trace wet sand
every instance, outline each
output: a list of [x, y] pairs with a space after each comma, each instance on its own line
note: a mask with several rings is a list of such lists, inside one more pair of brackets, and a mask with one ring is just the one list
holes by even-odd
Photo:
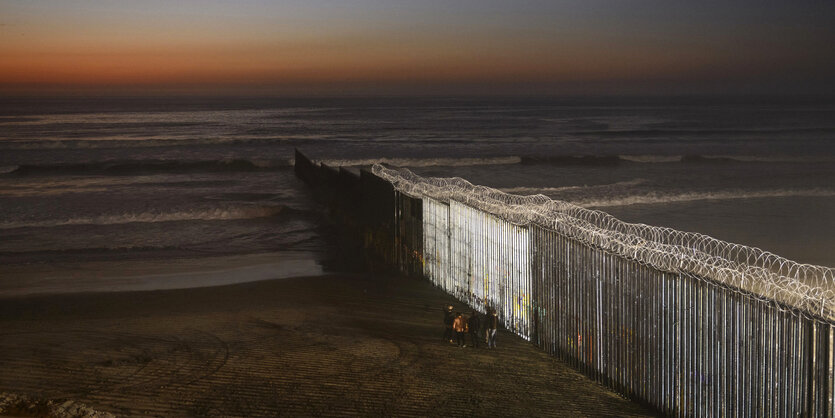
[[145, 260], [70, 261], [43, 263], [11, 263], [3, 266], [3, 273], [0, 277], [0, 299], [5, 297], [45, 294], [91, 292], [110, 292], [209, 287], [281, 278], [323, 275], [320, 258], [316, 253], [304, 251], [280, 251], [264, 253], [233, 255], [218, 255], [207, 257], [166, 259], [149, 262]]
[[9, 409], [10, 394], [40, 403], [38, 411], [63, 416], [88, 414], [92, 411], [131, 416], [213, 415], [218, 416], [318, 416], [341, 415], [396, 416], [644, 416], [651, 412], [622, 398], [508, 332], [500, 331], [496, 350], [461, 348], [442, 341], [442, 306], [452, 302], [458, 309], [464, 307], [426, 281], [364, 275], [294, 278], [194, 289], [28, 296], [0, 299], [0, 394], [5, 393], [6, 413], [25, 414], [18, 409]]

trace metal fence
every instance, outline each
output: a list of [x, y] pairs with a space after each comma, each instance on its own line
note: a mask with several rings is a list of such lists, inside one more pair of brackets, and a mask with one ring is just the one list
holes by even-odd
[[420, 260], [424, 277], [477, 310], [495, 309], [508, 329], [566, 361], [603, 384], [668, 415], [691, 416], [833, 416], [833, 336], [831, 316], [763, 296], [752, 289], [743, 288], [682, 269], [663, 269], [641, 258], [618, 253], [592, 240], [579, 239], [557, 221], [520, 223], [492, 201], [478, 205], [450, 198], [445, 200], [401, 186], [391, 173], [383, 173], [396, 190], [394, 241], [408, 247], [400, 252], [414, 255], [401, 261], [401, 268], [414, 270], [415, 260]]
[[723, 242], [701, 235], [624, 223], [608, 215], [544, 198], [512, 196], [458, 179], [427, 179], [377, 166], [355, 173], [318, 164], [296, 151], [296, 174], [318, 192], [347, 244], [363, 250], [366, 268], [378, 269], [393, 268], [413, 276], [422, 276], [477, 310], [495, 309], [507, 328], [606, 385], [669, 416], [833, 416], [833, 331], [835, 304], [832, 287], [835, 270], [826, 267], [801, 265], [760, 250]]

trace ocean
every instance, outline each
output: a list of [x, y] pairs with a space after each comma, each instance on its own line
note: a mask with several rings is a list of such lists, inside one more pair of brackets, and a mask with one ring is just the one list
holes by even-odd
[[835, 266], [835, 99], [808, 99], [702, 97], [696, 98], [634, 97], [604, 98], [306, 98], [230, 97], [0, 97], [0, 296], [37, 293], [194, 287], [287, 276], [316, 275], [335, 269], [324, 254], [334, 250], [322, 209], [292, 172], [295, 147], [313, 158], [334, 165], [363, 166], [379, 161], [406, 167], [423, 176], [459, 177], [516, 194], [542, 194], [613, 214], [622, 220], [702, 233], [731, 242], [757, 247], [802, 263]]

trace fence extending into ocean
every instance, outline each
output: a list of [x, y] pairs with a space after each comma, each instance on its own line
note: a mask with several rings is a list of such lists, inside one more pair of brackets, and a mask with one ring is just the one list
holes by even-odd
[[723, 242], [703, 235], [622, 222], [602, 212], [589, 210], [542, 196], [516, 196], [454, 178], [422, 178], [408, 171], [379, 166], [357, 173], [316, 164], [297, 151], [295, 172], [327, 201], [332, 217], [372, 269], [394, 269], [409, 276], [424, 277], [478, 311], [496, 310], [505, 327], [612, 389], [670, 416], [833, 416], [833, 342], [835, 319], [834, 269], [798, 264], [759, 249]]

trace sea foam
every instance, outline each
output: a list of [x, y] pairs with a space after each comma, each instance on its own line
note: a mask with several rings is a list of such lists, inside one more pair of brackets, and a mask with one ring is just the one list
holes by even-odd
[[218, 221], [260, 218], [273, 216], [278, 214], [283, 210], [283, 206], [246, 206], [244, 207], [212, 208], [171, 212], [148, 212], [113, 214], [85, 217], [80, 217], [65, 219], [52, 219], [32, 221], [12, 221], [0, 223], [0, 229], [8, 229], [32, 227], [51, 227], [71, 225], [112, 225], [134, 223], [151, 223], [181, 221]]
[[652, 193], [637, 195], [620, 196], [608, 198], [596, 198], [585, 200], [575, 200], [571, 202], [581, 207], [594, 208], [648, 204], [660, 204], [710, 200], [754, 199], [761, 198], [806, 197], [835, 197], [835, 190], [816, 188], [814, 189], [781, 189], [757, 191], [727, 191], [705, 192], [694, 192], [674, 194]]

